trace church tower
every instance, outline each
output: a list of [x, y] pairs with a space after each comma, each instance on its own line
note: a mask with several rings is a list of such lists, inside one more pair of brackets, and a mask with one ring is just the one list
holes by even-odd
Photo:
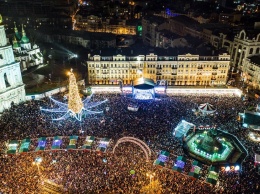
[[0, 114], [5, 109], [11, 108], [10, 107], [12, 103], [19, 103], [25, 101], [25, 87], [23, 82], [22, 79], [20, 67], [20, 63], [15, 61], [12, 46], [7, 40], [7, 37], [6, 37], [4, 25], [2, 23], [2, 18], [0, 14]]

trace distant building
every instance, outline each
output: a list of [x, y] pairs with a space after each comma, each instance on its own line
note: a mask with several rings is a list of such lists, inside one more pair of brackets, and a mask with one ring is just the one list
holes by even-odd
[[10, 108], [13, 103], [19, 103], [25, 101], [25, 86], [22, 79], [20, 67], [19, 62], [15, 61], [15, 60], [12, 47], [7, 40], [4, 26], [2, 23], [2, 18], [0, 14], [0, 78], [1, 76], [0, 83], [0, 112], [2, 112], [6, 109]]
[[160, 30], [166, 29], [165, 26], [166, 19], [162, 17], [154, 16], [148, 16], [142, 18], [142, 37], [143, 43], [154, 47], [156, 46], [156, 40], [157, 32]]
[[130, 84], [132, 80], [143, 76], [155, 80], [167, 80], [169, 85], [226, 85], [230, 59], [229, 55], [225, 54], [217, 56], [202, 56], [189, 54], [174, 56], [158, 56], [152, 53], [148, 55], [130, 56], [118, 55], [110, 56], [92, 55], [94, 56], [89, 55], [87, 63], [88, 69], [88, 82], [91, 84], [115, 84], [119, 80], [123, 82], [123, 84]]
[[85, 16], [85, 17], [81, 15], [77, 15], [75, 16], [76, 22], [76, 28], [80, 30], [83, 30], [91, 32], [101, 32], [117, 34], [134, 35], [136, 35], [136, 31], [137, 25], [135, 24], [128, 24], [130, 23], [126, 20], [113, 20], [107, 19], [104, 21], [103, 22], [102, 17], [100, 17], [93, 15]]
[[22, 25], [22, 33], [20, 34], [17, 29], [16, 25], [15, 24], [14, 31], [15, 32], [14, 36], [12, 40], [12, 44], [15, 57], [15, 60], [20, 62], [21, 68], [22, 71], [26, 70], [29, 67], [36, 66], [42, 64], [43, 64], [43, 56], [41, 52], [39, 47], [35, 44], [31, 48], [31, 44], [28, 38]]
[[219, 21], [220, 23], [235, 24], [236, 22], [240, 22], [242, 15], [241, 13], [220, 13], [219, 16]]
[[12, 26], [14, 21], [17, 21], [18, 23], [22, 23], [28, 27], [34, 28], [36, 29], [42, 26], [51, 26], [55, 28], [63, 28], [72, 29], [72, 17], [77, 9], [78, 1], [76, 0], [18, 0], [12, 0], [8, 1], [0, 1], [0, 11], [6, 20], [4, 24]]
[[116, 47], [116, 35], [110, 33], [92, 32], [68, 30], [56, 30], [45, 28], [43, 28], [43, 29], [37, 32], [33, 31], [30, 32], [35, 35], [35, 37], [42, 41], [51, 43], [54, 42], [60, 42], [77, 45], [82, 46], [86, 48], [90, 48], [94, 49], [101, 48], [107, 48]]
[[161, 30], [156, 33], [156, 47], [163, 48], [168, 49], [166, 48], [173, 47], [171, 48], [188, 47], [189, 45], [189, 44], [185, 38], [178, 35], [167, 30]]

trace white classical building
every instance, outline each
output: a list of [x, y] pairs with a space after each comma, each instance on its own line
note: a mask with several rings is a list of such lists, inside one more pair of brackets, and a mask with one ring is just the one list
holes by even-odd
[[252, 55], [248, 57], [243, 60], [242, 69], [243, 72], [242, 77], [243, 78], [245, 83], [246, 83], [250, 86], [251, 86], [255, 89], [260, 89], [260, 56], [259, 54], [257, 55]]
[[11, 104], [14, 103], [19, 103], [25, 101], [25, 87], [23, 82], [22, 79], [20, 67], [20, 63], [16, 61], [15, 60], [13, 51], [12, 46], [7, 39], [4, 26], [2, 23], [2, 18], [0, 15], [0, 112], [2, 112], [6, 109], [10, 108]]
[[13, 49], [16, 61], [20, 61], [21, 69], [22, 71], [27, 70], [28, 67], [35, 66], [43, 64], [43, 56], [40, 50], [39, 45], [38, 47], [35, 43], [32, 47], [28, 38], [22, 25], [22, 33], [20, 34], [17, 29], [16, 25], [14, 23], [15, 27], [14, 25], [15, 34], [12, 40]]
[[89, 55], [87, 63], [88, 66], [89, 84], [116, 84], [118, 79], [125, 84], [130, 84], [133, 79], [144, 77], [152, 79], [156, 82], [158, 80], [167, 80], [169, 85], [188, 85], [192, 86], [197, 85], [225, 85], [226, 83], [230, 60], [230, 55], [224, 53], [217, 56], [202, 56], [189, 54], [174, 56], [159, 56], [153, 53], [148, 54], [150, 55], [129, 56], [121, 55], [106, 56], [94, 55], [93, 56]]
[[259, 31], [256, 30], [251, 32], [251, 31], [242, 30], [235, 36], [233, 41], [225, 39], [223, 41], [223, 47], [226, 47], [231, 58], [231, 66], [240, 71], [243, 70], [243, 60], [250, 56], [259, 54], [260, 52], [260, 35]]

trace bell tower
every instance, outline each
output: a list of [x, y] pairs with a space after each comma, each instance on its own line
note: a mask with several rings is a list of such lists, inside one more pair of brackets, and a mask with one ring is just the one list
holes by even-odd
[[4, 111], [6, 109], [10, 108], [11, 104], [14, 103], [19, 103], [25, 101], [25, 93], [24, 82], [23, 84], [20, 67], [20, 63], [15, 61], [12, 46], [7, 40], [4, 26], [2, 22], [2, 17], [0, 14], [0, 113]]

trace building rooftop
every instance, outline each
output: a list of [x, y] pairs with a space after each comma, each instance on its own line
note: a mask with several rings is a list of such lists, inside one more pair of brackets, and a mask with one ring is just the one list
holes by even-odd
[[167, 21], [166, 18], [165, 18], [158, 16], [151, 15], [143, 17], [144, 20], [147, 20], [151, 23], [155, 23], [159, 25]]
[[164, 36], [168, 38], [168, 39], [172, 39], [173, 40], [174, 39], [181, 38], [181, 36], [172, 32], [168, 30], [162, 29], [164, 30], [160, 30], [160, 31], [163, 35]]
[[252, 56], [250, 56], [247, 58], [251, 60], [250, 61], [258, 66], [260, 66], [260, 55], [256, 55]]
[[201, 28], [211, 30], [212, 32], [212, 34], [216, 35], [220, 35], [218, 34], [221, 33], [226, 34], [230, 32], [230, 30], [231, 26], [227, 24], [217, 23], [208, 23], [204, 24], [201, 24]]
[[189, 17], [182, 15], [178, 15], [180, 16], [173, 17], [170, 19], [180, 23], [185, 24], [187, 26], [193, 26], [200, 25], [198, 24], [200, 23], [195, 20]]
[[150, 53], [154, 53], [155, 55], [162, 56], [173, 56], [184, 55], [188, 53], [190, 53], [194, 55], [207, 56], [217, 56], [221, 53], [217, 52], [213, 52], [212, 48], [207, 45], [202, 45], [201, 47], [195, 48], [194, 47], [188, 48], [187, 47], [183, 48], [177, 48], [179, 49], [173, 48], [164, 49], [162, 48], [157, 48], [141, 45], [143, 44], [136, 44], [130, 47], [114, 48], [108, 48], [95, 50], [91, 50], [89, 54], [94, 55], [108, 56], [119, 55], [117, 54], [128, 56], [149, 55]]

